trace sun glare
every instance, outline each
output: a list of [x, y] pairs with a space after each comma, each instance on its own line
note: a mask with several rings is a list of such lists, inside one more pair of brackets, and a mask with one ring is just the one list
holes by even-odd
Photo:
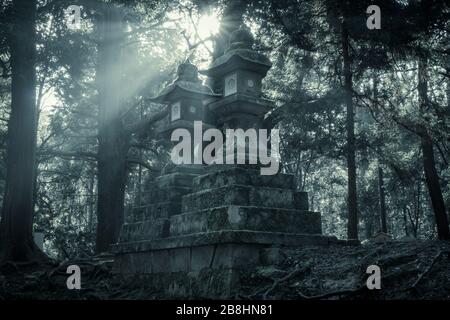
[[209, 14], [211, 15], [205, 15], [200, 18], [197, 27], [198, 33], [201, 38], [204, 39], [219, 32], [219, 28], [220, 22], [218, 16], [214, 14]]

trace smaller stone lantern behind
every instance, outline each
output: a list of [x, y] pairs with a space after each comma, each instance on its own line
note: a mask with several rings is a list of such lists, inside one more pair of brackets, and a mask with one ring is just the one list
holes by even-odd
[[156, 97], [149, 100], [158, 103], [168, 105], [169, 109], [169, 115], [164, 121], [163, 125], [159, 132], [169, 139], [172, 132], [178, 128], [184, 128], [189, 130], [193, 130], [193, 125], [194, 121], [202, 121], [207, 129], [208, 127], [209, 110], [204, 106], [215, 98], [220, 96], [213, 93], [211, 89], [203, 84], [198, 76], [198, 68], [188, 60], [178, 66], [178, 76], [176, 80], [168, 86]]
[[[133, 209], [131, 223], [124, 224], [121, 231], [119, 243], [154, 239], [168, 236], [169, 220], [172, 215], [181, 214], [181, 204], [182, 196], [191, 192], [193, 178], [203, 172], [203, 166], [192, 164], [173, 165], [171, 162], [154, 181], [145, 185], [142, 195], [142, 205]], [[158, 103], [163, 104], [170, 108], [169, 113], [161, 122], [158, 127], [158, 134], [170, 142], [171, 133], [176, 129], [186, 129], [193, 135], [194, 121], [203, 121], [205, 130], [210, 127], [206, 121], [208, 111], [204, 104], [217, 97], [209, 87], [203, 85], [199, 79], [197, 67], [188, 60], [178, 66], [177, 79], [163, 90], [158, 96], [149, 100]], [[193, 153], [195, 149], [193, 145], [191, 149]]]

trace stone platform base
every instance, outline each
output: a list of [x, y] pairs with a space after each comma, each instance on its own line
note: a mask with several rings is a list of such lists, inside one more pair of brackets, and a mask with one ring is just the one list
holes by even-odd
[[188, 172], [169, 174], [159, 177], [149, 193], [144, 213], [138, 220], [124, 225], [118, 243], [112, 248], [115, 252], [114, 272], [123, 275], [139, 275], [149, 279], [151, 285], [168, 297], [229, 298], [242, 290], [247, 276], [253, 273], [259, 266], [270, 265], [274, 250], [281, 247], [324, 246], [341, 243], [336, 238], [322, 235], [320, 213], [309, 211], [307, 193], [296, 190], [293, 175], [281, 173], [273, 176], [263, 176], [254, 168], [232, 166], [213, 169], [201, 175]]
[[194, 234], [149, 241], [132, 242], [116, 245], [114, 249], [116, 253], [113, 272], [128, 275], [136, 274], [145, 275], [154, 286], [170, 297], [187, 296], [198, 298], [229, 298], [239, 291], [245, 278], [258, 266], [271, 264], [277, 248], [311, 245], [326, 245], [345, 243], [333, 237], [319, 235], [248, 231], [219, 231]]

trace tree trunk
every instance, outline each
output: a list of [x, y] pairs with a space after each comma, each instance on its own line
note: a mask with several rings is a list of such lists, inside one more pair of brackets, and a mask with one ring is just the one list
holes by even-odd
[[[447, 106], [447, 112], [450, 112], [450, 78], [447, 78], [446, 84], [446, 88]], [[446, 68], [446, 73], [450, 75], [450, 61], [449, 61]], [[450, 58], [447, 59], [450, 60]]]
[[352, 98], [353, 94], [351, 66], [351, 59], [349, 53], [349, 35], [345, 20], [342, 24], [342, 44], [344, 71], [344, 86], [346, 98], [346, 119], [347, 141], [346, 153], [347, 153], [348, 185], [348, 224], [347, 229], [348, 239], [358, 239], [358, 224], [357, 201], [356, 172], [355, 149], [354, 117], [354, 111]]
[[424, 170], [427, 184], [435, 216], [438, 235], [438, 238], [442, 240], [446, 239], [450, 239], [449, 232], [448, 219], [447, 215], [437, 172], [435, 166], [433, 143], [430, 136], [428, 135], [421, 138], [422, 153]]
[[421, 213], [421, 207], [422, 205], [421, 200], [422, 184], [421, 179], [418, 180], [417, 191], [417, 197], [415, 206], [414, 217], [414, 221], [412, 221], [412, 225], [414, 230], [414, 234], [415, 238], [418, 238], [419, 224]]
[[403, 208], [403, 218], [404, 228], [405, 236], [408, 237], [409, 235], [408, 230], [407, 219], [406, 210], [407, 209]]
[[[421, 144], [424, 170], [426, 181], [434, 212], [438, 234], [438, 238], [442, 240], [446, 239], [450, 239], [448, 219], [439, 180], [435, 162], [433, 142], [431, 137], [424, 125], [419, 125], [419, 130], [421, 138]], [[428, 85], [427, 62], [427, 57], [422, 54], [419, 58], [419, 70], [418, 74], [419, 82], [418, 88], [420, 109], [423, 115], [428, 110]]]
[[379, 195], [379, 203], [380, 217], [381, 231], [385, 233], [387, 233], [387, 221], [386, 217], [385, 196], [384, 187], [383, 174], [383, 170], [381, 166], [379, 164], [378, 169], [378, 175]]
[[11, 97], [11, 112], [8, 127], [7, 172], [5, 192], [3, 200], [2, 213], [2, 219], [0, 225], [0, 262], [11, 260], [16, 261], [27, 261], [42, 260], [46, 257], [34, 243], [32, 234], [34, 210], [33, 201], [36, 140], [36, 84], [35, 61], [36, 57], [35, 30], [36, 0], [14, 0], [13, 5], [14, 20], [10, 40], [12, 74]]
[[127, 169], [127, 155], [129, 147], [129, 137], [123, 125], [121, 117], [121, 99], [120, 90], [122, 83], [122, 75], [120, 63], [121, 59], [121, 44], [123, 37], [123, 24], [120, 9], [108, 4], [104, 4], [99, 23], [100, 39], [98, 46], [97, 82], [99, 98], [98, 162], [98, 192], [96, 253], [106, 252], [110, 250], [110, 245], [117, 242], [123, 221], [124, 207], [124, 197]]
[[95, 169], [93, 163], [89, 163], [89, 169], [90, 175], [88, 185], [88, 197], [89, 197], [87, 202], [88, 208], [88, 228], [91, 233], [94, 229], [93, 227], [94, 225], [94, 206], [95, 202], [94, 195], [95, 173]]
[[[378, 181], [379, 203], [379, 215], [381, 231], [387, 233], [387, 227], [386, 206], [385, 196], [384, 177], [383, 179], [384, 174], [383, 169], [381, 165], [381, 148], [379, 147], [377, 148], [378, 158]], [[374, 72], [373, 79], [373, 99], [375, 104], [377, 103], [378, 95], [378, 76], [375, 70]]]

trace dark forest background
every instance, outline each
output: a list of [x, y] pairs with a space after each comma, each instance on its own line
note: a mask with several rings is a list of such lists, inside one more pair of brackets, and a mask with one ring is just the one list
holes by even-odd
[[[188, 58], [202, 69], [223, 52], [228, 34], [244, 22], [252, 31], [258, 49], [271, 58], [273, 66], [264, 82], [265, 95], [276, 102], [277, 108], [265, 119], [280, 130], [282, 170], [295, 175], [299, 189], [309, 192], [310, 209], [321, 212], [324, 233], [346, 238], [364, 240], [383, 230], [396, 238], [449, 239], [450, 175], [450, 9], [446, 1], [407, 0], [351, 1], [338, 0], [162, 1], [0, 0], [0, 193], [2, 205], [0, 231], [0, 261], [40, 259], [44, 256], [33, 243], [32, 232], [44, 232], [44, 249], [48, 256], [59, 259], [91, 256], [107, 250], [116, 241], [121, 225], [132, 207], [138, 205], [143, 185], [157, 176], [168, 162], [168, 144], [157, 137], [153, 126], [166, 114], [163, 107], [148, 100], [175, 79], [177, 65]], [[366, 8], [372, 4], [381, 7], [381, 30], [368, 30]], [[66, 9], [71, 5], [81, 5], [81, 27], [74, 30], [68, 27]], [[222, 20], [221, 29], [206, 34], [202, 28]]]

